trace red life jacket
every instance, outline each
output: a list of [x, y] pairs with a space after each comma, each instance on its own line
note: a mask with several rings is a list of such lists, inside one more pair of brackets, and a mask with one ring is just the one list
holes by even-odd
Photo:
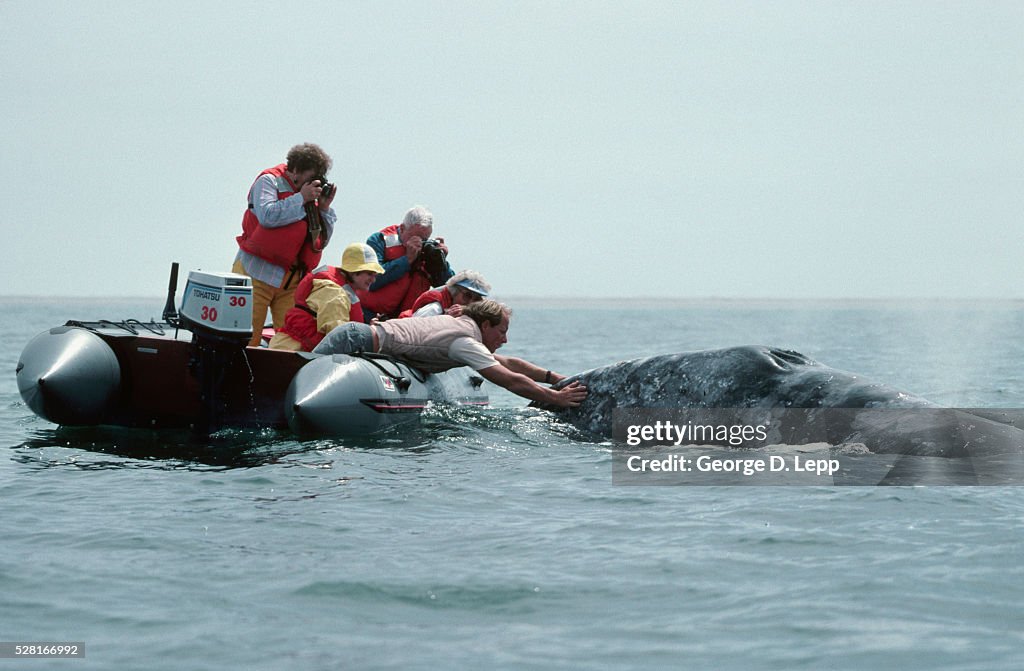
[[[299, 266], [303, 273], [319, 266], [322, 253], [314, 250], [308, 239], [308, 224], [305, 218], [280, 227], [268, 228], [260, 225], [253, 208], [253, 204], [249, 202], [249, 206], [244, 214], [242, 222], [243, 233], [236, 238], [240, 248], [245, 251], [278, 266], [288, 269]], [[295, 186], [286, 175], [286, 163], [261, 171], [260, 176], [267, 174], [274, 176], [277, 183], [278, 200], [283, 200], [298, 192]]]
[[441, 304], [442, 310], [446, 310], [452, 306], [454, 302], [454, 295], [445, 287], [444, 287], [423, 292], [416, 300], [410, 309], [403, 311], [398, 317], [405, 318], [411, 317], [414, 312], [431, 303], [438, 302]]
[[286, 314], [284, 324], [281, 330], [302, 345], [303, 351], [310, 351], [320, 343], [326, 334], [318, 332], [317, 315], [308, 305], [306, 301], [313, 288], [314, 280], [326, 279], [332, 281], [348, 293], [352, 301], [349, 312], [349, 321], [362, 323], [364, 319], [362, 308], [354, 290], [348, 285], [344, 274], [339, 267], [324, 266], [304, 276], [297, 286], [295, 293], [295, 305]]
[[[357, 292], [366, 309], [380, 315], [393, 316], [412, 307], [417, 297], [431, 288], [429, 279], [421, 270], [413, 270], [380, 289], [372, 291]], [[406, 253], [405, 248], [400, 239], [399, 234], [400, 225], [392, 225], [381, 230], [385, 243], [384, 263], [403, 257]]]

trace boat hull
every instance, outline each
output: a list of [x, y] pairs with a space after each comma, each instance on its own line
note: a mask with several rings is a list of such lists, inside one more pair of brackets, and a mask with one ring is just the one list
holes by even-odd
[[301, 436], [352, 434], [368, 434], [399, 426], [417, 423], [420, 415], [428, 403], [439, 401], [463, 404], [486, 404], [486, 397], [480, 389], [481, 379], [463, 368], [438, 374], [427, 375], [403, 363], [384, 357], [365, 358], [339, 354], [320, 357], [304, 366], [293, 378], [286, 393], [284, 407], [290, 429]]
[[66, 426], [101, 425], [159, 428], [188, 428], [207, 433], [224, 428], [290, 429], [302, 436], [366, 435], [417, 421], [428, 401], [483, 405], [488, 402], [479, 377], [467, 369], [456, 369], [438, 376], [428, 375], [390, 359], [372, 360], [344, 355], [327, 356], [250, 347], [228, 340], [204, 338], [163, 323], [72, 322], [37, 335], [23, 350], [17, 369], [19, 391], [27, 406], [43, 419]]

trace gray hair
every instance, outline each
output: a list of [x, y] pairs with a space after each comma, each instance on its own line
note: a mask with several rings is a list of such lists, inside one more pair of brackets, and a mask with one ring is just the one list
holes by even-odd
[[474, 270], [466, 269], [454, 275], [446, 282], [446, 286], [453, 295], [458, 288], [456, 285], [461, 282], [468, 280], [484, 291], [489, 293], [492, 289], [491, 285], [487, 282], [482, 274]]
[[432, 214], [427, 208], [420, 206], [415, 206], [406, 212], [403, 219], [403, 226], [408, 227], [417, 225], [432, 228], [433, 222], [433, 218]]

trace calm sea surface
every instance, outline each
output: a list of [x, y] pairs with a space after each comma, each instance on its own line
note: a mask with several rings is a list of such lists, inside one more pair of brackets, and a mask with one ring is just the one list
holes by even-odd
[[[34, 416], [18, 397], [14, 371], [21, 349], [34, 334], [70, 319], [157, 317], [164, 300], [1, 299], [0, 466], [0, 641], [84, 641], [84, 660], [0, 660], [0, 669], [775, 669], [1024, 669], [1024, 487], [612, 487], [610, 443], [593, 442], [501, 390], [491, 389], [492, 407], [480, 410], [433, 409], [419, 431], [373, 439], [296, 442], [286, 434], [228, 431], [200, 443], [185, 434], [114, 430], [64, 430]], [[625, 311], [572, 302], [510, 301], [516, 310], [506, 351], [568, 373], [644, 355], [746, 344], [767, 344], [795, 349], [836, 368], [854, 371], [952, 407], [1024, 407], [1024, 306], [1019, 303], [825, 303], [749, 302], [637, 303]]]

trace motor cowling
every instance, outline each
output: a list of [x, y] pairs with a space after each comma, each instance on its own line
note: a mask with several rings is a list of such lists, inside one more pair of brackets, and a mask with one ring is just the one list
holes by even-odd
[[248, 342], [252, 332], [252, 289], [251, 278], [240, 274], [216, 272], [190, 271], [183, 296], [179, 316], [182, 326], [196, 334], [227, 342]]

